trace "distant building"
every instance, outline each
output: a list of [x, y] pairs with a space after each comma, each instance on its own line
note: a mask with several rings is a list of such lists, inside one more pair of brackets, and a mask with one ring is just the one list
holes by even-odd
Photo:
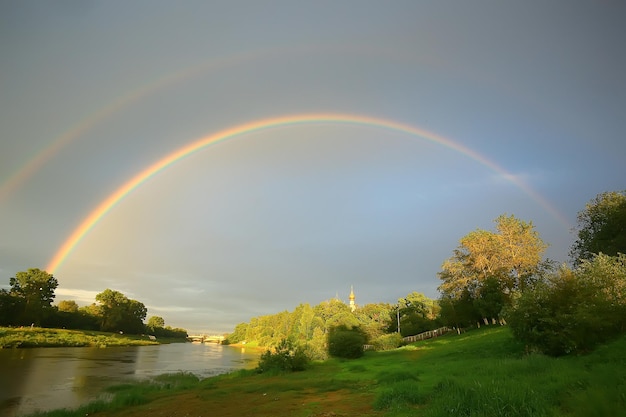
[[349, 305], [352, 312], [356, 311], [355, 296], [353, 289], [353, 286], [351, 286], [351, 291], [349, 297]]

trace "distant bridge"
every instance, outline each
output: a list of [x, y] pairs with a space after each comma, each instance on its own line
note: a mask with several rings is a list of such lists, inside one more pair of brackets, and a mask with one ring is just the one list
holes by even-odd
[[222, 335], [191, 335], [187, 337], [187, 339], [192, 342], [207, 343], [220, 343], [224, 340], [224, 336]]

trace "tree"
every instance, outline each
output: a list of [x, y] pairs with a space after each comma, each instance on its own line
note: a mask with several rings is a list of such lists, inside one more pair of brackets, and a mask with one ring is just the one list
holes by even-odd
[[389, 313], [388, 332], [398, 332], [397, 321], [398, 317], [400, 321], [400, 329], [402, 336], [406, 336], [415, 335], [437, 327], [435, 320], [439, 308], [437, 302], [425, 296], [424, 294], [416, 292], [410, 292], [406, 297], [398, 299], [398, 303]]
[[[443, 282], [438, 289], [446, 299], [479, 299], [484, 285], [489, 282], [490, 312], [495, 305], [492, 291], [494, 287], [492, 280], [497, 282], [504, 296], [503, 302], [509, 303], [512, 294], [523, 290], [542, 269], [542, 255], [547, 246], [539, 236], [531, 222], [526, 222], [511, 216], [501, 215], [495, 220], [497, 232], [476, 230], [463, 237], [453, 256], [444, 262], [438, 275]], [[448, 304], [446, 312], [451, 312]], [[481, 307], [484, 312], [485, 303]]]
[[20, 321], [24, 324], [40, 324], [51, 311], [51, 304], [55, 297], [54, 292], [58, 285], [57, 280], [50, 274], [37, 268], [31, 268], [26, 271], [18, 272], [15, 277], [10, 278], [10, 293], [23, 300], [23, 309], [20, 315]]
[[387, 332], [391, 325], [391, 324], [396, 322], [395, 317], [396, 308], [388, 303], [369, 303], [371, 304], [366, 304], [356, 310], [354, 314], [360, 324], [362, 330], [369, 340], [374, 340], [382, 336]]
[[360, 325], [357, 319], [350, 309], [351, 308], [340, 300], [335, 298], [318, 304], [314, 309], [316, 316], [319, 316], [323, 321], [326, 334], [331, 328], [343, 325], [349, 327], [354, 327]]
[[165, 322], [163, 318], [158, 316], [152, 316], [148, 319], [147, 326], [148, 327], [153, 329], [156, 328], [164, 328], [165, 326]]
[[599, 344], [626, 331], [626, 254], [613, 257], [601, 254], [590, 260], [583, 260], [574, 271], [564, 266], [550, 279], [537, 283], [534, 288], [525, 291], [517, 301], [509, 314], [509, 323], [515, 337], [526, 343], [528, 347], [537, 349], [544, 353], [555, 356], [567, 354], [588, 352]]
[[8, 291], [4, 289], [0, 289], [0, 326], [11, 326], [19, 324], [18, 320], [24, 309], [23, 299], [19, 298]]
[[626, 191], [605, 192], [598, 195], [586, 205], [585, 209], [578, 213], [578, 237], [570, 249], [570, 256], [575, 266], [584, 260], [591, 260], [595, 254], [602, 253], [613, 256], [619, 253], [626, 253]]
[[100, 304], [101, 331], [121, 331], [131, 333], [141, 333], [144, 327], [143, 322], [147, 314], [147, 310], [143, 303], [135, 300], [129, 299], [122, 293], [109, 289], [107, 289], [96, 295], [96, 299]]
[[339, 325], [341, 326], [333, 327], [329, 330], [328, 337], [328, 351], [330, 356], [348, 359], [355, 359], [364, 355], [364, 346], [367, 341], [365, 334], [357, 327], [350, 328], [344, 325]]
[[58, 307], [58, 311], [65, 312], [75, 313], [78, 312], [79, 308], [78, 304], [73, 300], [63, 300], [59, 302]]

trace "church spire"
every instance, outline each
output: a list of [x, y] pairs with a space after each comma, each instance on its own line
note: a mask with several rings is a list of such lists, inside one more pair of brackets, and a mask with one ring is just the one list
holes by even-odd
[[352, 312], [353, 312], [356, 310], [355, 299], [355, 295], [353, 290], [353, 286], [351, 286], [351, 291], [349, 297], [349, 305]]

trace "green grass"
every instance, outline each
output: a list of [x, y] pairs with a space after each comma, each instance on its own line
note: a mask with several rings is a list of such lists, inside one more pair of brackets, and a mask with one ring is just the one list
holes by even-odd
[[151, 341], [147, 336], [131, 335], [91, 331], [24, 327], [26, 328], [12, 328], [0, 327], [0, 348], [56, 347], [80, 347], [93, 346], [97, 347], [118, 346], [152, 345], [162, 343], [172, 342], [172, 340], [165, 340]]
[[31, 415], [34, 417], [81, 417], [104, 411], [113, 412], [130, 407], [148, 403], [154, 399], [156, 395], [165, 393], [170, 394], [187, 390], [198, 387], [199, 378], [190, 373], [182, 373], [166, 374], [158, 376], [149, 380], [139, 382], [132, 384], [125, 384], [115, 385], [108, 388], [103, 395], [103, 399], [94, 401], [84, 406], [74, 410], [57, 410], [49, 412], [40, 412]]
[[[438, 417], [442, 416], [479, 417], [593, 417], [626, 415], [626, 337], [622, 337], [583, 356], [553, 358], [537, 354], [526, 355], [524, 346], [515, 341], [507, 327], [491, 327], [456, 335], [448, 335], [385, 352], [366, 352], [365, 356], [356, 360], [331, 359], [322, 363], [315, 363], [307, 371], [278, 375], [256, 374], [250, 371], [240, 371], [199, 381], [183, 375], [127, 386], [120, 386], [108, 391], [112, 398], [109, 406], [100, 402], [90, 405], [93, 409], [83, 408], [76, 414], [43, 414], [56, 417], [92, 414], [99, 407], [138, 409], [134, 416], [139, 416], [155, 398], [162, 398], [159, 407], [166, 407], [169, 401], [175, 404], [177, 395], [193, 395], [205, 404], [227, 403], [229, 407], [238, 407], [242, 414], [253, 411], [249, 402], [269, 398], [282, 400], [263, 404], [263, 415], [283, 415], [280, 408], [291, 401], [302, 406], [298, 415], [349, 415], [349, 407], [339, 411], [336, 407], [367, 404], [370, 410], [360, 408], [360, 415], [400, 417], [409, 416]], [[339, 398], [334, 404], [324, 403], [324, 398]]]

